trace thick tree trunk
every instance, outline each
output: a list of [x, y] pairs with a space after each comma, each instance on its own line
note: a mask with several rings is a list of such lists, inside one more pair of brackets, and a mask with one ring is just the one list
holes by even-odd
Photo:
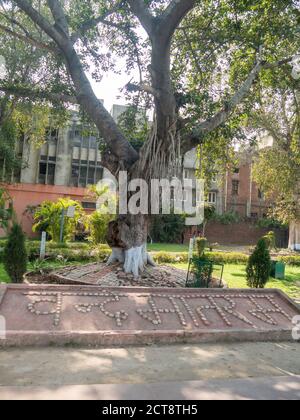
[[296, 251], [300, 251], [300, 222], [292, 222], [290, 223], [289, 234], [289, 249]]
[[147, 252], [148, 217], [140, 214], [138, 215], [133, 215], [119, 216], [117, 220], [110, 223], [109, 228], [108, 236], [107, 240], [112, 249], [112, 253], [108, 261], [108, 264], [112, 264], [116, 262], [124, 263], [124, 271], [127, 273], [132, 273], [136, 278], [142, 272], [147, 264], [155, 265], [151, 257]]

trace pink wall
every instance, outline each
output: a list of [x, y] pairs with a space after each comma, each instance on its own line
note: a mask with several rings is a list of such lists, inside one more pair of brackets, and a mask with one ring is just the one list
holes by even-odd
[[[66, 197], [76, 200], [80, 202], [85, 201], [91, 201], [86, 198], [87, 194], [87, 190], [84, 188], [80, 188], [60, 186], [55, 186], [35, 184], [16, 184], [12, 185], [8, 185], [7, 189], [13, 201], [13, 204], [18, 220], [22, 225], [24, 232], [30, 237], [39, 236], [32, 232], [32, 226], [33, 222], [31, 216], [25, 213], [28, 206], [35, 206], [40, 204], [46, 200], [55, 201], [59, 198]], [[0, 237], [5, 233], [0, 231]]]

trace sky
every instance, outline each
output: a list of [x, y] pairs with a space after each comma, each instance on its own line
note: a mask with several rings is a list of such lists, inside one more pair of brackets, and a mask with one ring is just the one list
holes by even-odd
[[105, 108], [110, 112], [113, 104], [118, 104], [122, 105], [126, 104], [126, 101], [120, 90], [122, 88], [131, 80], [133, 74], [127, 74], [124, 67], [121, 75], [111, 73], [106, 73], [103, 77], [101, 83], [95, 82], [89, 75], [89, 78], [92, 84], [94, 91], [99, 99], [103, 99]]

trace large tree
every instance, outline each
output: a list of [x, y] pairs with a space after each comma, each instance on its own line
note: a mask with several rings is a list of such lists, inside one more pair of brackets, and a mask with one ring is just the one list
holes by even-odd
[[[51, 56], [51, 62], [59, 62], [61, 78], [60, 89], [31, 88], [27, 86], [4, 86], [5, 92], [34, 99], [43, 95], [50, 100], [53, 95], [60, 97], [62, 101], [77, 102], [88, 117], [94, 122], [106, 144], [106, 149], [103, 153], [103, 164], [116, 176], [120, 170], [127, 170], [130, 177], [140, 177], [148, 180], [154, 173], [156, 177], [166, 175], [171, 176], [179, 162], [178, 156], [205, 141], [217, 141], [216, 129], [226, 136], [237, 124], [240, 105], [248, 98], [259, 74], [288, 64], [291, 58], [283, 53], [285, 44], [294, 44], [299, 15], [298, 0], [140, 0], [115, 1], [95, 0], [84, 1], [74, 0], [14, 0], [4, 2], [8, 11], [17, 6], [14, 22], [8, 19], [2, 30], [46, 52]], [[154, 122], [142, 148], [137, 152], [98, 99], [87, 76], [89, 69], [96, 80], [103, 72], [114, 68], [113, 59], [115, 55], [126, 56], [128, 70], [135, 65], [139, 68], [140, 81], [130, 81], [127, 87], [128, 91], [140, 95], [150, 95], [155, 112]], [[115, 254], [125, 259], [126, 270], [136, 274], [148, 259], [144, 251], [147, 234], [147, 217], [140, 215], [121, 215], [110, 230], [110, 245], [122, 251]], [[24, 15], [28, 20], [28, 28], [15, 24]]]
[[[11, 7], [0, 1], [0, 32], [1, 36], [0, 51], [0, 81], [1, 85], [0, 96], [0, 180], [9, 181], [13, 179], [12, 174], [14, 170], [18, 171], [21, 165], [26, 165], [26, 158], [22, 162], [19, 158], [17, 149], [19, 140], [23, 138], [25, 142], [29, 141], [41, 144], [45, 136], [45, 132], [49, 122], [49, 115], [57, 115], [62, 108], [60, 105], [61, 91], [58, 99], [54, 93], [50, 95], [55, 107], [50, 107], [44, 92], [52, 86], [60, 90], [59, 81], [61, 76], [58, 72], [59, 66], [56, 59], [53, 60], [44, 48], [38, 48], [37, 46], [44, 46], [42, 42], [42, 34], [24, 14], [17, 17], [17, 6]], [[31, 93], [35, 90], [34, 100], [29, 100], [26, 96], [28, 86]], [[37, 39], [36, 44], [27, 40], [26, 36], [30, 37], [34, 35]], [[39, 89], [44, 89], [43, 94], [38, 94]], [[47, 65], [44, 64], [47, 59]]]
[[259, 152], [254, 165], [254, 178], [264, 193], [266, 197], [272, 204], [270, 211], [270, 215], [284, 223], [289, 224], [290, 228], [289, 247], [294, 250], [300, 250], [300, 101], [299, 91], [291, 89], [296, 83], [291, 82], [289, 85], [282, 86], [279, 88], [266, 91], [262, 97], [258, 108], [252, 112], [250, 119], [252, 125], [258, 129], [263, 130], [262, 139], [268, 140]]

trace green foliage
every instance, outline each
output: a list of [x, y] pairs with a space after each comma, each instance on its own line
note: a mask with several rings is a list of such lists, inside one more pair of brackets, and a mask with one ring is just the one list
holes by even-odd
[[274, 204], [269, 213], [271, 218], [279, 220], [282, 224], [287, 224], [294, 220], [298, 220], [300, 216], [299, 214], [300, 208], [299, 198], [297, 199], [300, 166], [296, 160], [292, 150], [286, 150], [286, 141], [282, 138], [281, 142], [275, 143], [274, 147], [261, 151], [254, 166], [254, 178], [265, 194], [266, 198], [272, 200]]
[[12, 201], [9, 195], [5, 189], [4, 188], [0, 188], [0, 228], [3, 229], [7, 230], [9, 223], [12, 219], [14, 214], [13, 210]]
[[221, 215], [215, 214], [214, 219], [216, 221], [224, 225], [228, 225], [238, 223], [241, 221], [241, 218], [239, 214], [233, 211], [229, 211]]
[[284, 224], [277, 220], [273, 218], [271, 218], [265, 217], [267, 218], [262, 218], [257, 221], [256, 225], [260, 228], [273, 228], [284, 229], [288, 227], [288, 225], [286, 224]]
[[167, 243], [181, 243], [183, 234], [185, 229], [185, 216], [183, 215], [169, 214], [171, 215], [161, 215], [153, 216], [151, 221], [150, 236], [154, 242]]
[[[48, 201], [44, 201], [36, 211], [34, 215], [34, 219], [35, 223], [33, 227], [33, 232], [39, 232], [46, 231], [54, 243], [60, 241], [60, 230], [62, 213], [63, 209], [65, 212], [64, 231], [64, 239], [68, 241], [72, 239], [80, 223], [82, 226], [85, 222], [85, 217], [83, 209], [79, 202], [66, 198], [60, 198], [56, 202]], [[66, 211], [71, 206], [75, 206], [75, 216], [72, 218], [66, 216]]]
[[204, 258], [205, 254], [205, 250], [207, 246], [208, 242], [206, 238], [203, 238], [199, 237], [197, 238], [196, 239], [196, 246], [198, 258]]
[[206, 255], [209, 260], [211, 260], [216, 263], [223, 264], [242, 264], [247, 263], [249, 258], [246, 254], [235, 252], [226, 253], [218, 252], [207, 252]]
[[5, 119], [0, 125], [0, 177], [2, 181], [7, 181], [11, 176], [12, 171], [21, 168], [21, 161], [17, 158], [16, 159], [15, 150], [17, 139], [17, 129], [15, 124], [12, 119]]
[[90, 233], [89, 240], [94, 244], [102, 244], [106, 242], [107, 235], [108, 231], [108, 227], [109, 223], [113, 220], [113, 216], [112, 216], [108, 214], [103, 214], [99, 211], [96, 211], [89, 216], [88, 217], [88, 226]]
[[187, 263], [188, 261], [188, 254], [186, 253], [179, 253], [169, 252], [159, 251], [161, 252], [156, 252], [152, 254], [155, 262], [159, 264], [166, 264], [183, 263]]
[[[249, 258], [246, 254], [237, 253], [208, 252], [205, 254], [207, 259], [217, 264], [243, 264], [247, 263]], [[166, 263], [170, 264], [181, 263], [188, 263], [188, 253], [161, 252], [153, 253], [154, 260], [158, 263], [162, 264]]]
[[4, 262], [5, 269], [10, 278], [13, 283], [20, 283], [23, 281], [23, 277], [27, 270], [27, 263], [28, 259], [27, 254], [25, 243], [25, 236], [22, 230], [21, 226], [15, 223], [10, 231], [6, 246], [5, 246], [3, 258]]
[[[210, 118], [221, 109], [226, 109], [231, 97], [243, 83], [258, 59], [258, 52], [261, 51], [262, 58], [271, 63], [294, 54], [299, 50], [299, 13], [293, 0], [239, 1], [223, 0], [219, 2], [209, 1], [199, 2], [196, 9], [186, 17], [175, 34], [172, 45], [175, 58], [172, 73], [184, 113], [188, 116], [189, 121], [186, 127], [187, 131], [193, 128], [198, 121]], [[202, 153], [199, 152], [201, 163], [198, 175], [209, 185], [213, 175], [220, 171], [224, 173], [233, 163], [234, 145], [237, 141], [239, 144], [255, 140], [256, 134], [247, 128], [249, 115], [256, 109], [262, 101], [261, 91], [273, 86], [275, 81], [284, 81], [285, 85], [293, 83], [290, 76], [291, 69], [288, 64], [278, 69], [266, 70], [262, 71], [250, 93], [240, 106], [231, 113], [231, 118], [216, 130], [203, 137]], [[271, 93], [270, 98], [276, 94]]]
[[274, 232], [272, 231], [268, 232], [265, 236], [264, 235], [262, 239], [264, 240], [269, 251], [270, 250], [276, 249], [276, 237]]
[[135, 105], [130, 105], [124, 113], [122, 113], [118, 119], [118, 124], [122, 131], [133, 146], [138, 152], [142, 146], [146, 139], [149, 127], [145, 109], [142, 109]]
[[295, 266], [300, 267], [300, 255], [298, 256], [290, 255], [292, 256], [280, 256], [276, 259], [281, 262], [282, 262], [287, 265]]
[[269, 280], [271, 268], [271, 259], [269, 251], [265, 239], [260, 239], [252, 255], [250, 256], [246, 270], [247, 278], [247, 283], [250, 288], [264, 288]]
[[89, 186], [89, 196], [95, 200], [96, 200], [98, 206], [97, 210], [87, 217], [87, 227], [90, 233], [89, 239], [94, 245], [106, 243], [109, 223], [115, 219], [115, 214], [111, 214], [115, 211], [116, 203], [116, 199], [115, 195], [111, 193], [108, 184], [100, 188], [97, 186]]
[[194, 256], [192, 259], [192, 272], [194, 277], [194, 281], [193, 281], [187, 286], [190, 287], [201, 287], [199, 288], [209, 287], [210, 282], [211, 284], [213, 269], [213, 262], [208, 260], [204, 257], [204, 253], [202, 256]]
[[[69, 243], [63, 244], [59, 243], [47, 242], [46, 251], [46, 261], [54, 261], [62, 259], [69, 262], [96, 261], [104, 261], [108, 258], [111, 253], [111, 250], [108, 245], [104, 244], [100, 244], [95, 246], [91, 246], [90, 244], [75, 243]], [[34, 262], [39, 256], [39, 242], [36, 243], [32, 242], [27, 242], [26, 247], [27, 248], [29, 261]]]

